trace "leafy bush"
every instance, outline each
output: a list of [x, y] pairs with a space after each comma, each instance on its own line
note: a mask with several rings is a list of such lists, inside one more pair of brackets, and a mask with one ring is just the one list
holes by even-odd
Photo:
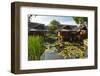
[[84, 52], [82, 50], [75, 46], [67, 46], [58, 54], [64, 57], [65, 59], [68, 58], [83, 58], [84, 56]]
[[44, 51], [45, 50], [44, 45], [44, 38], [41, 36], [28, 36], [28, 59], [31, 60], [40, 60], [40, 57]]
[[[77, 42], [76, 44], [71, 42], [64, 42], [64, 48], [59, 51], [61, 52], [57, 53], [62, 56], [66, 59], [67, 58], [85, 58], [87, 55], [87, 46], [83, 45], [79, 45]], [[75, 47], [75, 45], [76, 45], [76, 46]], [[77, 45], [78, 45], [78, 46], [77, 47]]]

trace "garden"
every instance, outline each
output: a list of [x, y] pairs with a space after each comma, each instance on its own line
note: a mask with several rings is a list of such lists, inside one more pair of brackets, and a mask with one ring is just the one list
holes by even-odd
[[[48, 26], [48, 30], [50, 30], [45, 34], [41, 36], [42, 35], [29, 35], [28, 38], [28, 60], [46, 60], [61, 59], [80, 59], [87, 58], [88, 56], [88, 41], [87, 37], [82, 36], [85, 35], [84, 32], [83, 32], [79, 29], [75, 31], [75, 35], [74, 33], [73, 35], [71, 30], [70, 33], [68, 36], [68, 39], [66, 35], [66, 38], [61, 32], [61, 30], [62, 30], [59, 22], [55, 20], [52, 20]], [[80, 21], [81, 23], [86, 19], [79, 18], [75, 18], [77, 19], [73, 18], [77, 21], [76, 22]], [[72, 38], [72, 35], [76, 36]], [[65, 41], [64, 36], [66, 39]], [[64, 32], [67, 33], [69, 32]]]

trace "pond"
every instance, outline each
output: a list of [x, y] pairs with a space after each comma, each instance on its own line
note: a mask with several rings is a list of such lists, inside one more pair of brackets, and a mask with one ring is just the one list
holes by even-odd
[[48, 60], [61, 59], [65, 59], [61, 56], [57, 54], [59, 53], [56, 51], [58, 51], [55, 46], [54, 44], [48, 44], [50, 43], [46, 44], [47, 49], [45, 49], [45, 52], [41, 55], [40, 59], [43, 60]]

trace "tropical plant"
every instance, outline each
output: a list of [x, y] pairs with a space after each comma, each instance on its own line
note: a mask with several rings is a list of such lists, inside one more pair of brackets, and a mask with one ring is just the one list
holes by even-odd
[[73, 17], [74, 21], [78, 24], [84, 24], [84, 22], [88, 22], [88, 21], [87, 17]]
[[31, 60], [40, 60], [40, 56], [41, 56], [45, 49], [44, 44], [44, 38], [41, 36], [29, 36], [28, 39], [28, 59]]

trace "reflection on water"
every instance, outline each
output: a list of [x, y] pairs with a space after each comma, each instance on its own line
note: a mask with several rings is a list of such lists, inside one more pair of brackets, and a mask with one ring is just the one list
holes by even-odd
[[45, 52], [42, 54], [40, 59], [42, 60], [46, 60], [59, 59], [63, 59], [63, 57], [57, 54], [59, 53], [56, 51], [58, 51], [55, 46], [54, 44], [50, 44], [48, 43], [44, 46], [46, 46]]

